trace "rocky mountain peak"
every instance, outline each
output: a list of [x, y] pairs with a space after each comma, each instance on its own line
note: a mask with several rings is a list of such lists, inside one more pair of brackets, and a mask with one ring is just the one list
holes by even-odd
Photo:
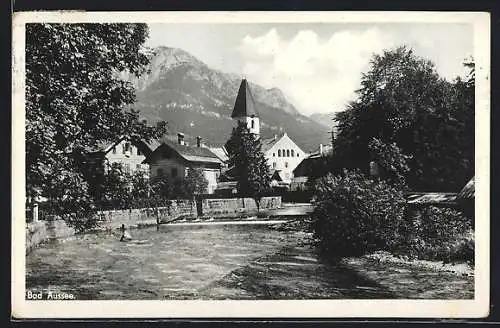
[[[241, 76], [234, 74], [222, 72], [211, 68], [191, 54], [181, 49], [169, 47], [157, 47], [149, 51], [151, 61], [147, 68], [147, 73], [138, 78], [133, 76], [123, 77], [135, 86], [137, 99], [134, 107], [140, 111], [143, 117], [152, 122], [159, 120], [168, 121], [168, 127], [171, 132], [183, 132], [187, 135], [200, 135], [212, 144], [224, 144], [231, 132], [234, 123], [230, 116], [233, 109], [238, 88], [241, 82]], [[272, 135], [281, 129], [289, 131], [294, 131], [295, 139], [306, 149], [312, 146], [316, 146], [326, 133], [321, 132], [324, 128], [312, 120], [300, 114], [294, 106], [280, 89], [275, 87], [268, 89], [249, 80], [250, 87], [261, 117], [261, 131], [264, 136]]]

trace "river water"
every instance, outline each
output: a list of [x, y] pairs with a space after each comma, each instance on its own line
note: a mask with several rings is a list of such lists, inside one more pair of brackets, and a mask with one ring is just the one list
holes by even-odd
[[271, 229], [268, 224], [254, 224], [208, 225], [183, 224], [132, 230], [133, 242], [119, 242], [119, 235], [107, 233], [98, 233], [78, 235], [64, 240], [52, 241], [34, 250], [26, 256], [26, 290], [72, 293], [79, 300], [109, 300], [170, 299], [176, 300], [195, 299], [318, 299], [349, 298], [353, 299], [398, 298], [393, 292], [340, 263], [325, 263], [307, 243], [308, 235], [300, 232], [288, 232]]

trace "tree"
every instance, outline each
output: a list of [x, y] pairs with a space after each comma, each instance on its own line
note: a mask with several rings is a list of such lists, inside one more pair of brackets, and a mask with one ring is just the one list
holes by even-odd
[[123, 166], [119, 163], [113, 163], [104, 176], [102, 198], [101, 200], [104, 201], [106, 206], [110, 206], [114, 209], [125, 209], [130, 207], [133, 199], [133, 180], [131, 175], [124, 170]]
[[406, 184], [405, 177], [409, 171], [408, 162], [411, 156], [404, 155], [399, 147], [395, 143], [387, 144], [376, 138], [374, 138], [368, 143], [368, 148], [372, 159], [378, 166], [382, 172], [379, 172], [381, 178], [388, 180], [403, 187]]
[[136, 200], [142, 200], [146, 199], [150, 196], [151, 190], [150, 180], [146, 172], [141, 170], [137, 170], [131, 175], [132, 193], [132, 197]]
[[168, 176], [156, 176], [151, 179], [151, 193], [150, 198], [155, 199], [160, 202], [170, 199], [174, 196], [174, 183], [170, 180]]
[[458, 191], [474, 173], [474, 96], [470, 81], [466, 83], [458, 79], [450, 83], [438, 75], [432, 62], [416, 56], [410, 48], [400, 47], [386, 52], [381, 55], [374, 55], [370, 63], [370, 70], [362, 76], [361, 88], [357, 92], [357, 99], [349, 104], [347, 109], [337, 115], [335, 119], [338, 125], [338, 134], [334, 143], [332, 162], [332, 171], [338, 171], [344, 168], [367, 171], [371, 156], [369, 145], [374, 137], [382, 144], [395, 145], [402, 155], [411, 157], [408, 161], [409, 170], [404, 175], [410, 187], [415, 190], [430, 191], [436, 190], [447, 191]]
[[208, 186], [208, 182], [204, 174], [202, 169], [196, 168], [192, 168], [188, 170], [187, 176], [184, 179], [185, 188], [186, 196], [193, 197], [198, 194], [202, 194], [207, 191]]
[[[132, 84], [119, 78], [117, 73], [125, 71], [137, 76], [141, 74], [149, 60], [142, 47], [148, 35], [147, 24], [26, 24], [26, 183], [28, 196], [33, 198], [43, 196], [55, 201], [62, 195], [66, 194], [73, 185], [56, 183], [59, 177], [73, 177], [82, 180], [82, 158], [86, 157], [88, 150], [105, 141], [114, 141], [125, 134], [133, 138], [150, 139], [159, 136], [165, 132], [165, 125], [151, 127], [139, 120], [139, 115], [137, 111], [126, 109], [136, 100]], [[62, 212], [72, 209], [72, 205], [66, 202], [60, 202], [68, 207], [64, 209], [58, 206]], [[56, 185], [62, 190], [54, 190]]]
[[257, 202], [258, 211], [260, 207], [260, 199], [270, 188], [271, 179], [268, 165], [265, 157], [261, 150], [261, 146], [260, 139], [253, 135], [244, 123], [238, 121], [238, 126], [232, 130], [232, 134], [226, 145], [229, 156], [229, 166], [232, 167], [232, 173], [237, 182], [237, 188], [240, 195], [251, 197]]

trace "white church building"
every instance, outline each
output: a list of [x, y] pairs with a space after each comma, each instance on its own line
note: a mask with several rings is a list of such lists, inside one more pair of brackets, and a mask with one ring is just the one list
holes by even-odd
[[[279, 182], [290, 183], [293, 177], [293, 171], [306, 156], [305, 152], [288, 136], [286, 132], [281, 135], [274, 135], [274, 137], [267, 139], [261, 139], [262, 150], [267, 160], [273, 179]], [[260, 127], [259, 114], [257, 110], [256, 104], [248, 83], [246, 79], [243, 79], [240, 85], [231, 117], [237, 122], [242, 122], [246, 124], [251, 133], [260, 138]]]

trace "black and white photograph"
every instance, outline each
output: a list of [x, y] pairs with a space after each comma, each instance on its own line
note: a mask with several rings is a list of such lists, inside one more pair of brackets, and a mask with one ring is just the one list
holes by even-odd
[[12, 315], [22, 317], [302, 317], [481, 317], [488, 314], [489, 280], [489, 46], [489, 16], [485, 13], [419, 13], [211, 12], [85, 13], [15, 13], [13, 23], [13, 125]]

